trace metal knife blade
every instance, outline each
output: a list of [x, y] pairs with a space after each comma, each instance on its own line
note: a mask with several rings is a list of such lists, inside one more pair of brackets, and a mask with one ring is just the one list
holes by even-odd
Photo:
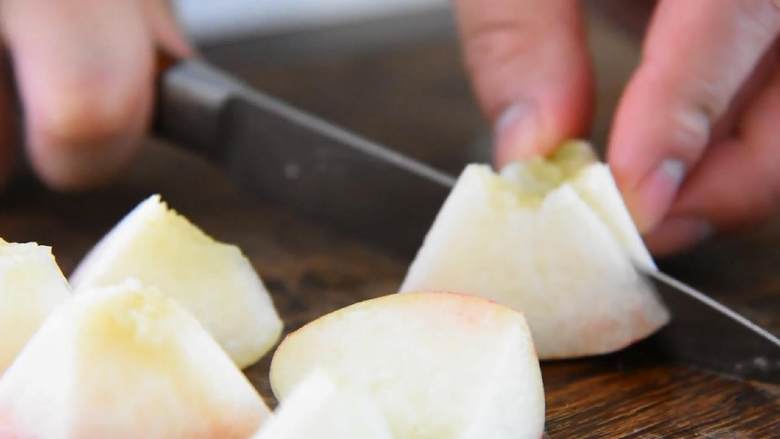
[[652, 341], [656, 348], [670, 358], [728, 374], [780, 384], [780, 339], [731, 309], [692, 287], [660, 271], [650, 271], [645, 273], [654, 283], [659, 294], [671, 312], [672, 318], [671, 322], [654, 335]]
[[[322, 120], [257, 91], [213, 67], [198, 61], [188, 61], [171, 68], [162, 77], [157, 128], [164, 136], [198, 151], [223, 167], [229, 177], [251, 193], [290, 206], [307, 215], [339, 225], [362, 238], [381, 242], [408, 255], [417, 249], [455, 181], [453, 177], [364, 138]], [[660, 294], [672, 312], [673, 322], [654, 336], [653, 341], [672, 358], [721, 372], [780, 383], [780, 343], [776, 337], [700, 292], [660, 272], [647, 273], [656, 283]]]

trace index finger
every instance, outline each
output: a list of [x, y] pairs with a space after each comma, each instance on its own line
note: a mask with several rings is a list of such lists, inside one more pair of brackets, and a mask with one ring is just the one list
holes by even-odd
[[486, 115], [496, 126], [497, 141], [496, 156], [499, 164], [525, 156], [548, 153], [566, 138], [581, 135], [588, 125], [591, 107], [591, 76], [585, 37], [577, 0], [458, 0], [456, 2], [460, 32], [467, 65], [477, 97]]
[[712, 127], [726, 112], [732, 100], [780, 31], [780, 10], [771, 0], [662, 0], [651, 25], [640, 66], [630, 82], [618, 109], [609, 145], [609, 161], [640, 230], [647, 231], [659, 223], [667, 211], [685, 175], [698, 161], [709, 143]]

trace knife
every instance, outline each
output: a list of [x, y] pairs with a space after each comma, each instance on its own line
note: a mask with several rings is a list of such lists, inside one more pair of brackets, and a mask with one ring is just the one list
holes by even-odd
[[[455, 182], [454, 177], [325, 121], [256, 90], [205, 62], [192, 60], [173, 64], [161, 73], [155, 131], [163, 137], [197, 152], [217, 164], [241, 188], [264, 199], [291, 207], [306, 216], [338, 226], [359, 238], [377, 243], [406, 256], [413, 255]], [[673, 315], [672, 322], [648, 340], [655, 350], [671, 359], [722, 373], [780, 384], [780, 339], [706, 295], [661, 272], [647, 272]]]

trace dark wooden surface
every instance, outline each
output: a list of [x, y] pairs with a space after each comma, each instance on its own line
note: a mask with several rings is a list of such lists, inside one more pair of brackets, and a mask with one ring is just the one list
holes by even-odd
[[[396, 291], [408, 262], [279, 208], [239, 193], [212, 167], [180, 151], [155, 143], [148, 146], [131, 171], [113, 186], [89, 194], [55, 195], [26, 180], [18, 181], [0, 199], [0, 236], [13, 241], [36, 241], [52, 246], [64, 272], [69, 272], [89, 248], [129, 209], [150, 194], [160, 192], [172, 205], [217, 238], [240, 245], [264, 279], [285, 322], [287, 332], [327, 312], [363, 299]], [[406, 44], [374, 54], [364, 53], [296, 60], [284, 63], [259, 63], [254, 69], [245, 62], [222, 60], [223, 64], [274, 93], [368, 135], [394, 145], [446, 169], [457, 170], [464, 161], [486, 156], [477, 146], [486, 131], [471, 100], [453, 41], [443, 37], [415, 45]], [[738, 380], [665, 362], [641, 345], [620, 353], [585, 360], [550, 362], [542, 364], [547, 400], [547, 433], [554, 438], [658, 438], [662, 437], [753, 438], [780, 437], [780, 387]], [[764, 228], [728, 238], [721, 238], [662, 264], [674, 275], [708, 291], [780, 334], [780, 221]], [[270, 355], [246, 371], [249, 378], [272, 404], [267, 377]]]

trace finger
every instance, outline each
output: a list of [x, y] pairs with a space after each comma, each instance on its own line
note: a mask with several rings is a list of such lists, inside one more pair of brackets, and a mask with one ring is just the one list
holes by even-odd
[[148, 24], [156, 42], [165, 51], [177, 57], [184, 58], [192, 56], [194, 51], [192, 46], [185, 35], [176, 18], [174, 10], [170, 1], [166, 0], [143, 0], [142, 5], [149, 23]]
[[668, 209], [687, 171], [693, 168], [710, 140], [712, 127], [724, 114], [745, 80], [751, 73], [780, 30], [780, 10], [769, 0], [692, 0], [686, 1], [664, 0], [660, 5], [651, 25], [642, 62], [629, 85], [619, 107], [610, 141], [609, 160], [640, 230], [646, 231], [656, 226]]
[[577, 2], [573, 0], [553, 0], [542, 2], [523, 0], [494, 0], [487, 5], [481, 0], [458, 0], [456, 3], [461, 36], [466, 62], [478, 100], [484, 111], [496, 128], [496, 162], [501, 165], [510, 160], [551, 151], [564, 139], [583, 134], [590, 120], [591, 104], [591, 75], [584, 33]]
[[26, 116], [28, 149], [32, 165], [45, 182], [58, 189], [72, 189], [90, 186], [105, 180], [127, 163], [140, 144], [138, 140], [147, 126], [151, 106], [153, 45], [140, 4], [134, 0], [63, 0], [55, 2], [44, 0], [7, 0], [0, 3], [3, 31], [14, 58], [14, 65]]
[[711, 149], [681, 190], [679, 198], [670, 211], [670, 217], [648, 236], [648, 243], [652, 249], [660, 253], [672, 252], [696, 243], [713, 230], [725, 230], [758, 222], [776, 213], [780, 200], [780, 140], [777, 136], [777, 121], [780, 116], [780, 72], [776, 72], [769, 86], [765, 88], [745, 114], [739, 127], [741, 138], [724, 142]]
[[738, 131], [739, 123], [745, 111], [771, 81], [773, 73], [778, 67], [778, 54], [776, 48], [774, 47], [766, 51], [754, 70], [744, 82], [730, 103], [728, 108], [718, 121], [713, 125], [710, 136], [710, 145], [738, 135]]

